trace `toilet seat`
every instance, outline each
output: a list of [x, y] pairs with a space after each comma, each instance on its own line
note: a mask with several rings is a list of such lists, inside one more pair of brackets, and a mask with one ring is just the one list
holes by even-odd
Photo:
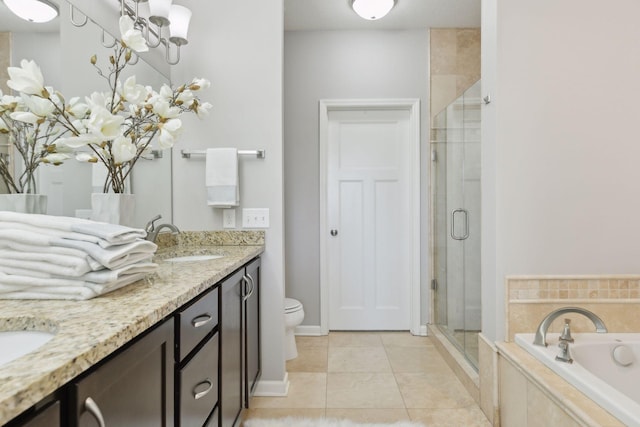
[[285, 314], [293, 313], [298, 311], [302, 309], [302, 305], [298, 300], [291, 298], [285, 298], [284, 301], [284, 309]]

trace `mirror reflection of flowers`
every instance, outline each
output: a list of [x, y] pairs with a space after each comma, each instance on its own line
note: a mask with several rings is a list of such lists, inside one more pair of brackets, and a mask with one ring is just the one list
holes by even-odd
[[[70, 148], [57, 145], [56, 140], [68, 133], [69, 120], [75, 120], [71, 111], [65, 112], [66, 105], [62, 96], [51, 87], [44, 87], [44, 80], [39, 68], [33, 61], [21, 60], [21, 67], [7, 67], [10, 79], [7, 83], [9, 87], [21, 93], [16, 96], [0, 93], [0, 135], [8, 135], [8, 157], [0, 155], [0, 176], [9, 193], [37, 193], [35, 170], [42, 164], [59, 165], [69, 157]], [[13, 153], [17, 153], [16, 158], [11, 160]]]
[[[158, 92], [149, 86], [139, 84], [134, 75], [121, 82], [121, 74], [130, 61], [134, 52], [143, 52], [149, 49], [142, 35], [129, 17], [123, 15], [120, 19], [121, 41], [115, 45], [113, 54], [109, 58], [108, 73], [97, 67], [96, 54], [90, 60], [100, 76], [107, 80], [109, 88], [108, 92], [94, 92], [82, 102], [79, 98], [72, 98], [63, 110], [63, 117], [56, 117], [56, 124], [65, 128], [69, 132], [55, 142], [59, 151], [72, 149], [77, 151], [76, 159], [84, 162], [101, 163], [107, 168], [107, 177], [102, 192], [125, 193], [126, 181], [139, 158], [150, 152], [152, 141], [157, 140], [158, 149], [172, 148], [182, 130], [181, 113], [192, 112], [201, 118], [208, 114], [212, 104], [200, 101], [196, 94], [198, 90], [209, 88], [209, 80], [197, 78], [174, 89], [164, 84]], [[23, 68], [26, 75], [30, 72]]]

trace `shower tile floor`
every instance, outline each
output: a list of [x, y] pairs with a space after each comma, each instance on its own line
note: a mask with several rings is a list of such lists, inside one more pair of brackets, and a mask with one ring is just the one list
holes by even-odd
[[331, 332], [328, 336], [316, 337], [296, 337], [299, 356], [286, 364], [290, 385], [288, 397], [255, 397], [252, 402], [252, 408], [244, 412], [243, 418], [277, 418], [289, 416], [328, 418], [343, 418], [358, 422], [390, 423], [400, 421], [419, 421], [430, 427], [490, 427], [490, 423], [428, 338], [413, 336], [407, 332]]

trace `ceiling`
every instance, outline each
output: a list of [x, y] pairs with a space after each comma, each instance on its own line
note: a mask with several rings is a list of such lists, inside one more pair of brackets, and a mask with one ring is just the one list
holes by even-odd
[[[480, 27], [480, 0], [397, 0], [397, 4], [387, 16], [377, 21], [367, 21], [357, 16], [351, 9], [348, 0], [284, 0], [284, 22], [285, 30], [293, 31], [316, 30], [390, 30], [422, 28]], [[61, 5], [60, 16], [49, 23], [37, 24], [26, 22], [12, 14], [0, 0], [0, 31], [28, 32], [57, 31], [60, 19], [68, 19], [69, 10], [66, 1], [55, 1]]]
[[368, 21], [361, 18], [350, 8], [350, 0], [284, 0], [284, 24], [285, 30], [295, 31], [314, 30], [393, 30], [427, 28], [480, 27], [480, 0], [398, 0], [396, 5], [386, 17], [376, 21]]

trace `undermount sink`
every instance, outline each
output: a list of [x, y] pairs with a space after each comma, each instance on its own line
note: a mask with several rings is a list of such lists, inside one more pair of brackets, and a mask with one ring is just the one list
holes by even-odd
[[204, 261], [209, 260], [218, 259], [223, 257], [223, 255], [192, 255], [190, 256], [183, 256], [170, 258], [163, 260], [169, 262], [185, 262]]
[[53, 338], [55, 334], [49, 332], [37, 331], [0, 331], [0, 347], [2, 350], [0, 353], [0, 366], [27, 354], [39, 348]]

